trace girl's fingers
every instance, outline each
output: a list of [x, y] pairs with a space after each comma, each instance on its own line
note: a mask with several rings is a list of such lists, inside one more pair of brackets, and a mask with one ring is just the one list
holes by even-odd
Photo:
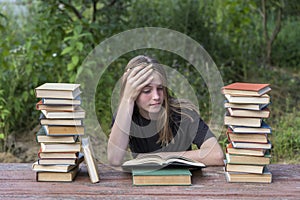
[[127, 77], [134, 78], [138, 79], [141, 75], [142, 75], [151, 69], [152, 69], [152, 64], [149, 65], [145, 67], [145, 65], [140, 65], [131, 69], [130, 68], [128, 72], [130, 72], [129, 76]]
[[137, 89], [139, 93], [143, 88], [149, 84], [150, 84], [154, 77], [152, 75], [147, 78], [147, 79], [137, 86]]

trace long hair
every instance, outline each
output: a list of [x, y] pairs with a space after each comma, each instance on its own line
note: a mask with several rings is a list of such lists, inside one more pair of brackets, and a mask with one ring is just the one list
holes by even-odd
[[[193, 110], [197, 112], [199, 111], [194, 104], [187, 100], [179, 100], [172, 97], [169, 92], [167, 86], [167, 78], [166, 73], [162, 65], [156, 60], [150, 57], [144, 55], [140, 55], [135, 57], [130, 60], [125, 68], [125, 72], [128, 70], [133, 68], [137, 66], [143, 66], [145, 67], [151, 64], [154, 71], [158, 72], [163, 84], [163, 90], [164, 98], [162, 106], [165, 108], [160, 114], [157, 121], [158, 122], [157, 126], [159, 127], [159, 138], [157, 142], [163, 145], [167, 145], [169, 143], [173, 140], [173, 135], [172, 130], [170, 124], [175, 124], [171, 122], [174, 120], [170, 115], [174, 112], [189, 118], [193, 120], [191, 116], [187, 113], [183, 111], [188, 110]], [[120, 94], [120, 99], [122, 98], [127, 80], [124, 73]]]

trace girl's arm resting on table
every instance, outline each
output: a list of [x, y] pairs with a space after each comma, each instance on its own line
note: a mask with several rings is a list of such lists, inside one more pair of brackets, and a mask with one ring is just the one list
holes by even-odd
[[[183, 152], [167, 152], [155, 153], [157, 154], [164, 158], [174, 155], [175, 156], [181, 156], [195, 160], [200, 162], [208, 166], [224, 165], [223, 158], [224, 160], [224, 154], [218, 142], [215, 137], [210, 137], [212, 138], [207, 139], [202, 145], [200, 149], [187, 151]], [[138, 158], [144, 155], [146, 154], [139, 154]]]

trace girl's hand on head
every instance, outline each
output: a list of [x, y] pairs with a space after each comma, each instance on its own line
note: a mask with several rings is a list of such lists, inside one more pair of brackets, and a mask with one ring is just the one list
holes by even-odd
[[125, 89], [124, 87], [123, 99], [126, 100], [134, 102], [137, 98], [143, 88], [149, 84], [150, 84], [153, 79], [152, 73], [153, 71], [152, 66], [151, 64], [147, 66], [141, 65], [127, 70], [124, 74], [125, 78], [127, 79], [126, 82]]

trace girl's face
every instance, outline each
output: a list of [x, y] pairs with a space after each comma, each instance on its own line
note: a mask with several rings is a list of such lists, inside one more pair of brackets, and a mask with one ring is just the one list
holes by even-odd
[[151, 114], [158, 114], [162, 107], [163, 102], [164, 98], [163, 86], [162, 81], [158, 73], [154, 71], [153, 75], [153, 79], [152, 82], [143, 88], [140, 93], [136, 100], [136, 103], [139, 109], [140, 114], [144, 117], [144, 118], [149, 119]]

